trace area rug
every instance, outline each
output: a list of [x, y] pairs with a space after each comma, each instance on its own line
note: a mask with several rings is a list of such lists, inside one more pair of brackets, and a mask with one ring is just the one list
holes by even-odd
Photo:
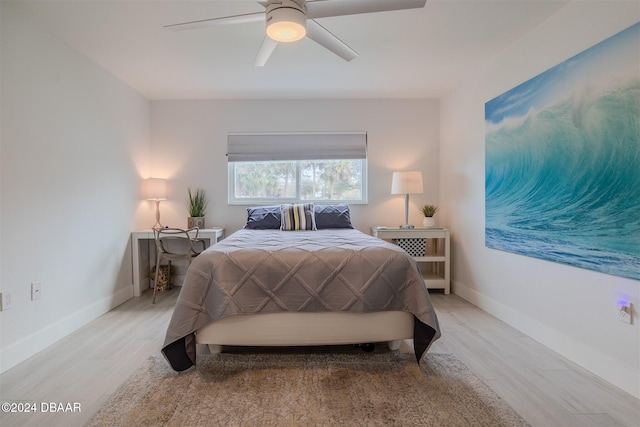
[[173, 372], [160, 354], [146, 361], [143, 367], [123, 384], [87, 425], [93, 426], [324, 426], [528, 426], [524, 420], [461, 362], [451, 354], [427, 354], [419, 366], [412, 355], [398, 352], [368, 353], [343, 353], [281, 354], [273, 353], [198, 355], [197, 367], [182, 373]]

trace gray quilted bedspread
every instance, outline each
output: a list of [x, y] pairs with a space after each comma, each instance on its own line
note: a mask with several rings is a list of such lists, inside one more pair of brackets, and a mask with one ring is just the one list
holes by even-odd
[[391, 310], [407, 311], [415, 315], [414, 338], [418, 360], [440, 333], [437, 318], [422, 277], [414, 260], [402, 248], [352, 229], [330, 229], [310, 231], [248, 230], [243, 229], [210, 247], [193, 261], [188, 271], [166, 334], [163, 353], [175, 370], [184, 370], [195, 363], [195, 331], [215, 320], [229, 315], [297, 311], [307, 312], [344, 311], [361, 313]]

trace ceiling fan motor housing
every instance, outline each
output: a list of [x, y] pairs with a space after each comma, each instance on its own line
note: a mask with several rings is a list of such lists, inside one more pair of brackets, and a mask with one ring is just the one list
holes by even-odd
[[266, 8], [266, 31], [268, 36], [272, 39], [281, 42], [292, 42], [302, 39], [306, 34], [306, 9], [304, 0], [281, 0], [269, 2]]

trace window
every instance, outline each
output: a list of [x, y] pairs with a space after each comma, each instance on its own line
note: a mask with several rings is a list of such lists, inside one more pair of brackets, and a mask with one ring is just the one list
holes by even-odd
[[229, 194], [229, 204], [263, 204], [302, 201], [311, 201], [321, 203], [341, 202], [354, 203], [366, 203], [366, 133], [304, 133], [300, 134], [230, 134], [228, 142]]

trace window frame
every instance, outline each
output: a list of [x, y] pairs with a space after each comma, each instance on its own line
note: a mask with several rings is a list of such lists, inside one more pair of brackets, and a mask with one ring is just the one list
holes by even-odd
[[[227, 197], [229, 205], [264, 205], [302, 201], [323, 204], [345, 203], [354, 204], [368, 204], [368, 178], [367, 169], [368, 161], [367, 146], [367, 133], [362, 131], [353, 132], [304, 132], [228, 133], [227, 149], [228, 169], [228, 180]], [[304, 161], [331, 161], [333, 160], [348, 160], [361, 162], [361, 198], [350, 200], [333, 200], [329, 199], [315, 200], [301, 199], [301, 170], [300, 163]], [[262, 162], [265, 161], [291, 161], [296, 163], [296, 197], [265, 198], [235, 198], [235, 190], [236, 162]]]
[[[305, 202], [317, 204], [336, 204], [340, 203], [353, 204], [368, 204], [368, 158], [362, 159], [323, 159], [326, 160], [357, 160], [361, 162], [362, 177], [361, 182], [361, 189], [362, 199], [304, 199], [300, 197], [301, 177], [301, 171], [300, 164], [308, 160], [281, 160], [284, 161], [291, 161], [296, 163], [296, 197], [266, 198], [235, 198], [235, 168], [236, 162], [228, 162], [228, 185], [227, 192], [229, 205], [271, 205], [288, 203]], [[322, 161], [322, 159], [314, 159], [314, 161]]]

